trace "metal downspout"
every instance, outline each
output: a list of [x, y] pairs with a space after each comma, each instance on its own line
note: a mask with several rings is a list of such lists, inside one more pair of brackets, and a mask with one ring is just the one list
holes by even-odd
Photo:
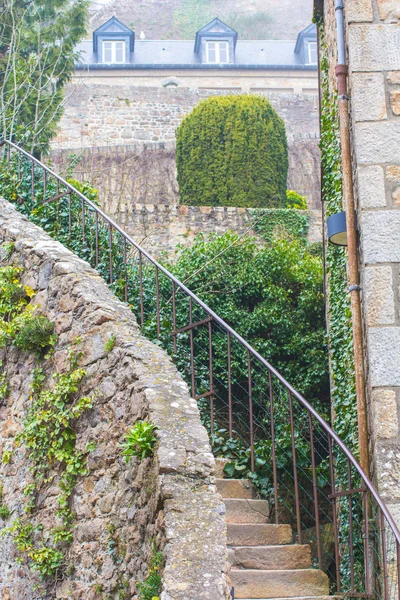
[[343, 0], [335, 0], [335, 6], [337, 37], [338, 63], [335, 70], [337, 78], [339, 111], [339, 121], [342, 156], [343, 184], [343, 190], [344, 208], [346, 212], [349, 290], [351, 295], [351, 303], [355, 372], [357, 404], [360, 463], [365, 472], [370, 476], [369, 459], [367, 409], [366, 398], [363, 341], [362, 320], [359, 279], [357, 235], [352, 170], [351, 147], [349, 108], [349, 98], [347, 94], [347, 86], [348, 66], [346, 62], [344, 16]]

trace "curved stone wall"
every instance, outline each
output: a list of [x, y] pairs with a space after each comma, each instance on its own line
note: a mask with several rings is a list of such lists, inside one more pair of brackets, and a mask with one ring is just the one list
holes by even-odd
[[[226, 529], [223, 503], [212, 482], [213, 459], [205, 429], [201, 425], [196, 402], [191, 399], [186, 385], [165, 353], [140, 335], [135, 318], [128, 307], [116, 299], [101, 278], [88, 265], [23, 217], [7, 202], [0, 200], [0, 243], [14, 242], [12, 254], [1, 263], [23, 266], [23, 283], [37, 291], [33, 301], [55, 324], [58, 340], [54, 355], [43, 364], [49, 382], [53, 371], [65, 369], [67, 349], [80, 337], [81, 362], [87, 371], [81, 392], [94, 398], [94, 406], [77, 421], [77, 445], [83, 449], [88, 441], [97, 446], [88, 456], [89, 475], [78, 482], [73, 495], [71, 507], [75, 514], [73, 540], [68, 549], [68, 562], [72, 568], [59, 580], [44, 586], [20, 557], [9, 534], [0, 538], [0, 595], [3, 600], [33, 600], [37, 598], [93, 600], [100, 598], [137, 598], [137, 582], [145, 578], [154, 541], [163, 552], [164, 562], [162, 600], [197, 598], [216, 600], [228, 598], [226, 547]], [[0, 482], [3, 487], [3, 502], [12, 511], [9, 519], [0, 522], [2, 528], [7, 527], [23, 512], [23, 491], [30, 479], [28, 455], [22, 446], [16, 447], [14, 441], [29, 406], [31, 375], [36, 360], [32, 357], [11, 347], [0, 352], [10, 391], [8, 398], [0, 406], [1, 423], [0, 450], [14, 450], [9, 464], [0, 463]], [[132, 457], [127, 465], [119, 451], [122, 435], [138, 420], [148, 417], [157, 427], [158, 446], [155, 457], [141, 462]], [[54, 526], [58, 487], [53, 482], [39, 498], [37, 511], [31, 517], [35, 522]], [[116, 344], [110, 352], [104, 346], [111, 335], [116, 336]], [[119, 556], [110, 553], [110, 530]], [[122, 588], [126, 596], [119, 595]]]

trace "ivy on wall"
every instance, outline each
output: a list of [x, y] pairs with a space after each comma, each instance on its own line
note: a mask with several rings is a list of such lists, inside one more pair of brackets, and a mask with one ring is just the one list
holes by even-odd
[[[335, 430], [352, 451], [357, 455], [358, 451], [356, 396], [350, 300], [346, 273], [347, 255], [346, 249], [328, 244], [326, 250], [326, 261], [328, 285], [328, 330], [331, 371], [331, 390], [333, 421]], [[327, 50], [321, 25], [319, 25], [321, 37], [321, 73], [322, 95], [321, 128], [321, 158], [323, 170], [322, 191], [327, 216], [342, 211], [342, 175], [341, 154], [337, 105], [337, 96], [329, 90], [329, 82]]]

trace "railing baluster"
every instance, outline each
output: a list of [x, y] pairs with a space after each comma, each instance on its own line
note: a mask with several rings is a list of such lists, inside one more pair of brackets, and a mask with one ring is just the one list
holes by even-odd
[[82, 215], [82, 242], [84, 248], [85, 246], [85, 208], [85, 204], [83, 200], [81, 201]]
[[176, 282], [172, 281], [172, 308], [173, 330], [173, 347], [174, 357], [173, 357], [175, 360], [177, 347], [176, 320], [176, 308], [175, 287], [175, 283]]
[[35, 176], [34, 163], [32, 160], [31, 171], [31, 188], [32, 202], [35, 202]]
[[396, 540], [396, 549], [397, 577], [397, 593], [399, 600], [400, 598], [400, 542]]
[[211, 320], [208, 324], [209, 342], [209, 373], [210, 395], [210, 415], [211, 433], [214, 434], [214, 397], [213, 374], [213, 355], [212, 332], [212, 323]]
[[295, 493], [296, 517], [297, 525], [298, 543], [301, 544], [302, 543], [301, 520], [300, 507], [299, 490], [298, 479], [297, 466], [296, 449], [295, 438], [294, 423], [293, 406], [292, 395], [290, 391], [288, 391], [289, 406], [290, 422], [291, 434], [292, 448], [293, 470]]
[[71, 189], [68, 194], [68, 226], [69, 236], [71, 236], [72, 228], [72, 209], [71, 205], [72, 201], [71, 198], [72, 192]]
[[322, 558], [321, 537], [320, 526], [319, 511], [318, 492], [317, 481], [316, 462], [315, 458], [314, 435], [314, 430], [313, 425], [312, 418], [310, 413], [308, 413], [309, 425], [310, 444], [312, 467], [313, 491], [313, 496], [315, 516], [316, 532], [317, 552], [319, 568], [322, 569]]
[[251, 357], [249, 349], [247, 353], [248, 373], [248, 392], [249, 414], [249, 418], [250, 440], [250, 447], [251, 469], [254, 473], [255, 467], [254, 442], [254, 425], [253, 402], [253, 385], [251, 371]]
[[233, 418], [232, 395], [232, 384], [231, 361], [231, 336], [229, 332], [227, 334], [227, 351], [228, 357], [227, 355], [228, 365], [228, 425], [229, 437], [232, 438], [233, 436]]
[[[337, 593], [341, 591], [340, 565], [339, 550], [338, 528], [337, 521], [337, 500], [335, 495], [332, 499], [333, 518], [334, 538], [335, 561], [336, 575], [336, 587]], [[333, 495], [336, 493], [336, 489], [335, 480], [333, 459], [332, 442], [331, 436], [328, 433], [329, 460], [330, 467], [331, 487], [331, 491]]]
[[369, 539], [369, 504], [368, 493], [366, 490], [363, 494], [364, 521], [364, 543], [365, 565], [365, 587], [366, 595], [369, 596], [371, 592], [370, 584], [371, 584], [370, 578], [371, 574], [370, 556]]
[[[195, 390], [195, 384], [194, 361], [194, 345], [193, 332], [193, 328], [190, 328], [189, 332], [190, 338], [190, 361], [191, 381], [192, 395], [193, 399], [196, 395]], [[193, 321], [192, 304], [192, 300], [193, 299], [189, 298], [189, 324], [192, 325]]]
[[113, 259], [112, 254], [113, 240], [112, 227], [110, 223], [109, 228], [109, 283], [112, 284], [113, 282]]
[[95, 264], [97, 269], [99, 262], [99, 234], [98, 225], [99, 227], [98, 218], [98, 214], [96, 211], [95, 216]]
[[17, 155], [18, 159], [17, 166], [17, 172], [18, 180], [22, 179], [21, 178], [21, 158], [19, 152]]
[[387, 544], [386, 536], [384, 515], [381, 509], [379, 510], [380, 516], [381, 539], [382, 547], [382, 557], [384, 580], [384, 599], [387, 600], [389, 599], [388, 579], [389, 577], [388, 573], [387, 552], [387, 548], [386, 544]]
[[45, 169], [43, 172], [43, 200], [44, 202], [46, 198], [47, 186], [47, 172]]
[[[350, 572], [351, 592], [354, 592], [354, 551], [353, 528], [353, 517], [352, 510], [353, 512], [352, 499], [352, 494], [348, 494], [349, 519], [349, 540], [350, 562]], [[352, 490], [352, 485], [351, 466], [349, 461], [347, 461], [348, 481], [348, 490]]]
[[123, 255], [124, 275], [125, 282], [124, 285], [124, 301], [127, 302], [128, 300], [128, 279], [127, 258], [127, 254], [126, 239], [127, 238], [123, 237]]
[[156, 294], [156, 308], [157, 332], [157, 336], [159, 340], [160, 338], [160, 333], [161, 329], [160, 324], [160, 308], [159, 287], [159, 270], [157, 265], [155, 268]]
[[274, 399], [273, 388], [272, 375], [270, 370], [268, 371], [269, 377], [269, 388], [270, 408], [271, 430], [272, 452], [273, 481], [274, 485], [275, 518], [275, 523], [279, 525], [279, 507], [278, 484], [277, 472], [276, 453], [275, 430], [274, 405]]
[[139, 251], [139, 284], [140, 302], [140, 306], [141, 326], [143, 330], [144, 324], [144, 308], [143, 287], [143, 270], [142, 253], [143, 252]]

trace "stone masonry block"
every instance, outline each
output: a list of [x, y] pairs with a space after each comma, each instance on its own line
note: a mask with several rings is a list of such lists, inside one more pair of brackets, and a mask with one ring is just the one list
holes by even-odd
[[362, 212], [360, 223], [361, 235], [361, 243], [365, 263], [368, 264], [400, 262], [400, 211], [396, 210], [387, 210], [385, 211], [366, 211]]
[[389, 182], [394, 183], [400, 183], [400, 166], [396, 165], [391, 165], [386, 168], [386, 177]]
[[377, 438], [383, 438], [387, 439], [395, 437], [398, 435], [398, 419], [397, 410], [396, 393], [394, 390], [386, 389], [374, 389], [372, 393], [373, 419], [373, 429]]
[[394, 163], [400, 163], [400, 120], [385, 121], [369, 123], [356, 123], [355, 128], [356, 152], [356, 156], [358, 164]]
[[387, 119], [385, 91], [383, 73], [352, 73], [352, 96], [355, 121], [373, 121]]
[[390, 92], [390, 102], [392, 110], [395, 115], [400, 115], [400, 90], [394, 90]]
[[368, 333], [368, 341], [370, 360], [370, 382], [373, 387], [393, 387], [400, 386], [400, 327], [386, 327], [382, 328], [371, 328]]
[[346, 4], [345, 13], [346, 11], [346, 19], [348, 23], [359, 22], [373, 22], [373, 13], [372, 9], [371, 0], [348, 0]]
[[379, 166], [369, 166], [367, 167], [359, 167], [358, 172], [358, 194], [360, 207], [363, 209], [370, 208], [377, 208], [386, 206], [386, 198], [384, 176], [383, 169]]
[[398, 0], [377, 0], [380, 17], [383, 20], [396, 21], [400, 16], [400, 5]]
[[387, 77], [389, 83], [394, 84], [400, 84], [400, 72], [398, 71], [392, 71], [394, 72], [390, 72]]
[[400, 70], [400, 28], [394, 24], [378, 25], [370, 24], [368, 25], [352, 25], [349, 29], [349, 48], [350, 68], [352, 72], [363, 71]]
[[364, 282], [363, 286], [364, 292], [367, 324], [371, 327], [394, 324], [395, 320], [395, 310], [392, 271], [391, 266], [379, 266], [377, 267], [366, 267], [364, 273]]

